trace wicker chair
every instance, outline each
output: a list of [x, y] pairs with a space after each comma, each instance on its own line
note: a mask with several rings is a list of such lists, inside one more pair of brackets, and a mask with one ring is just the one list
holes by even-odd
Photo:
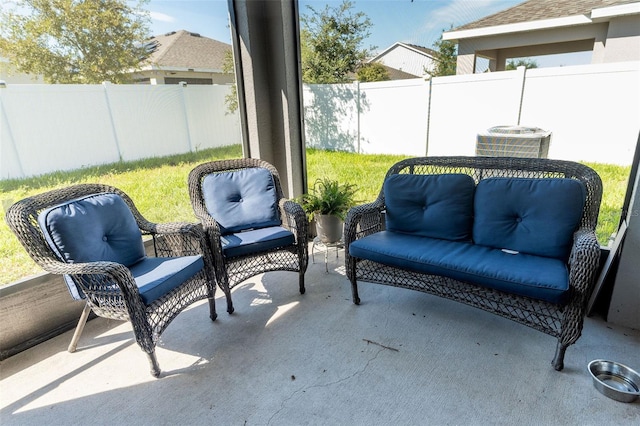
[[374, 202], [353, 208], [349, 211], [345, 224], [345, 259], [347, 275], [351, 283], [354, 304], [359, 304], [358, 281], [370, 282], [411, 289], [458, 301], [510, 319], [557, 338], [556, 352], [551, 365], [557, 370], [562, 370], [566, 348], [576, 342], [581, 335], [587, 302], [593, 290], [600, 256], [600, 249], [595, 233], [602, 193], [602, 182], [597, 173], [588, 167], [578, 163], [558, 160], [496, 157], [420, 157], [401, 161], [392, 166], [387, 173], [385, 181], [395, 175], [404, 174], [423, 175], [466, 174], [472, 177], [476, 184], [485, 179], [495, 177], [530, 178], [568, 178], [583, 183], [585, 191], [584, 206], [577, 231], [573, 234], [573, 245], [566, 266], [568, 272], [569, 288], [567, 300], [562, 303], [555, 303], [505, 292], [458, 279], [401, 268], [355, 257], [350, 254], [350, 247], [355, 241], [382, 231], [385, 226], [384, 212], [387, 208], [383, 189]]
[[188, 182], [191, 203], [196, 216], [201, 222], [207, 234], [216, 267], [216, 280], [227, 297], [227, 311], [231, 314], [234, 310], [230, 291], [239, 283], [258, 274], [271, 271], [290, 271], [299, 273], [299, 290], [302, 295], [305, 291], [304, 276], [308, 263], [307, 217], [299, 203], [284, 198], [278, 172], [270, 163], [257, 159], [232, 159], [211, 162], [199, 165], [190, 172]]
[[[98, 184], [83, 184], [51, 191], [24, 199], [11, 206], [6, 213], [6, 221], [34, 261], [48, 272], [63, 275], [73, 298], [86, 300], [86, 304], [68, 349], [73, 353], [91, 310], [100, 317], [131, 321], [136, 342], [148, 356], [153, 377], [159, 377], [161, 371], [155, 353], [155, 347], [162, 332], [181, 311], [198, 300], [209, 299], [210, 319], [216, 319], [214, 299], [215, 287], [212, 255], [207, 247], [205, 234], [199, 224], [179, 223], [155, 224], [144, 219], [128, 196], [117, 188]], [[146, 256], [142, 235], [152, 237], [155, 256]]]

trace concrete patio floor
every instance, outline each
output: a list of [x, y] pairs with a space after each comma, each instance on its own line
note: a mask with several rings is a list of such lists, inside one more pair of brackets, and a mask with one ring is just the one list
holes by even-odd
[[567, 350], [564, 371], [556, 372], [550, 364], [555, 349], [556, 339], [516, 323], [464, 305], [417, 292], [366, 283], [360, 285], [361, 306], [352, 305], [349, 284], [344, 274], [343, 256], [329, 255], [329, 273], [325, 273], [322, 254], [316, 253], [315, 264], [310, 264], [306, 277], [307, 294], [298, 294], [296, 274], [279, 272], [262, 275], [246, 281], [233, 291], [236, 313], [227, 315], [221, 291], [217, 291], [218, 320], [210, 322], [205, 301], [180, 314], [164, 333], [156, 354], [163, 372], [161, 379], [151, 377], [146, 357], [135, 343], [129, 324], [99, 318], [88, 322], [76, 353], [65, 352], [72, 332], [63, 334], [0, 363], [0, 422], [3, 426], [40, 424], [146, 425], [481, 425], [485, 424], [586, 425], [640, 424], [640, 401], [624, 404], [607, 398], [594, 388], [586, 368], [591, 359], [606, 358], [640, 370], [640, 331], [621, 328], [596, 318], [587, 318], [582, 338]]

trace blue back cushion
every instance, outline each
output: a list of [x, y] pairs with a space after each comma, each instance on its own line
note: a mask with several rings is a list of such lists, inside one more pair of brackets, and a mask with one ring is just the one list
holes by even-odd
[[249, 229], [255, 229], [280, 225], [280, 221], [275, 184], [270, 172], [266, 169], [256, 168], [250, 168], [237, 171], [211, 174], [204, 178], [202, 188], [205, 205], [209, 213], [220, 224], [222, 235]]
[[475, 219], [473, 229], [473, 240], [477, 244], [531, 254], [567, 260], [572, 244], [573, 234], [579, 226], [585, 200], [585, 191], [582, 183], [576, 180], [559, 178], [543, 179], [513, 178], [492, 178], [481, 181], [477, 186], [474, 205]]
[[386, 226], [389, 231], [408, 233], [427, 237], [458, 241], [471, 239], [473, 219], [474, 181], [470, 176], [463, 174], [421, 175], [399, 174], [388, 177], [384, 184], [384, 191], [386, 206]]
[[123, 199], [115, 194], [98, 194], [74, 200], [52, 207], [40, 213], [38, 220], [40, 226], [50, 246], [62, 260], [71, 263], [79, 263], [97, 261], [111, 261], [130, 266], [145, 258], [145, 253], [141, 233], [133, 215]]

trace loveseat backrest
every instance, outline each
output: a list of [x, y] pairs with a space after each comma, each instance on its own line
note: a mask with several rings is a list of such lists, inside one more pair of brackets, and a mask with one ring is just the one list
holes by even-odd
[[[499, 177], [516, 178], [562, 178], [575, 179], [583, 184], [585, 191], [585, 201], [579, 227], [595, 230], [597, 222], [602, 195], [602, 182], [598, 174], [592, 168], [576, 162], [560, 160], [501, 157], [471, 157], [455, 156], [453, 157], [419, 157], [406, 159], [395, 164], [388, 170], [385, 180], [393, 175], [400, 174], [430, 175], [437, 174], [466, 174], [472, 177], [477, 184], [483, 179]], [[378, 195], [377, 203], [385, 205], [384, 187]]]

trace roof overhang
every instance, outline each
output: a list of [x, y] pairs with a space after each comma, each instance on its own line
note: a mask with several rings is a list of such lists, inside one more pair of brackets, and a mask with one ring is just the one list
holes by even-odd
[[593, 9], [591, 13], [591, 19], [595, 22], [599, 20], [607, 20], [610, 18], [614, 17], [627, 15], [640, 14], [640, 2], [635, 2], [637, 3], [632, 3], [601, 8]]
[[640, 2], [594, 9], [593, 9], [589, 15], [576, 15], [565, 17], [510, 24], [485, 27], [465, 30], [444, 32], [442, 35], [442, 40], [457, 40], [523, 32], [543, 30], [605, 22], [614, 17], [637, 14], [640, 14]]

